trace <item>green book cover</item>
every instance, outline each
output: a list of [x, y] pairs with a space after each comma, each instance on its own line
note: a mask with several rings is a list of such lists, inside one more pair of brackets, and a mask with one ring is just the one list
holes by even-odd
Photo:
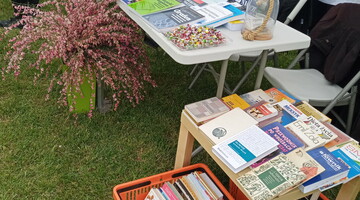
[[165, 10], [178, 5], [181, 3], [175, 0], [141, 0], [136, 2], [128, 4], [131, 8], [132, 8], [137, 12], [142, 15], [150, 14], [153, 13]]
[[248, 197], [253, 200], [256, 199], [268, 200], [273, 198], [295, 186], [305, 179], [306, 175], [284, 154], [281, 154], [276, 157], [260, 166], [255, 168], [236, 179], [244, 189]]

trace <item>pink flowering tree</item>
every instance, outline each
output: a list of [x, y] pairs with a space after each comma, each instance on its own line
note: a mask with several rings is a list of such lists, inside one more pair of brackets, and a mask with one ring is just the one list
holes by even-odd
[[[112, 93], [113, 107], [115, 111], [121, 102], [126, 99], [135, 106], [144, 98], [144, 87], [146, 83], [156, 86], [150, 75], [149, 60], [143, 47], [143, 34], [138, 26], [121, 11], [114, 0], [50, 0], [39, 4], [37, 8], [19, 7], [23, 12], [23, 19], [6, 30], [3, 34], [9, 34], [10, 30], [20, 25], [24, 26], [17, 35], [9, 40], [10, 49], [7, 54], [8, 65], [2, 67], [3, 79], [5, 74], [12, 73], [18, 77], [26, 67], [36, 68], [35, 81], [42, 75], [48, 76], [50, 81], [47, 99], [55, 84], [60, 85], [61, 89], [59, 103], [67, 106], [67, 92], [71, 86], [81, 93], [80, 87], [85, 77], [95, 88], [94, 79], [101, 80]], [[34, 62], [25, 66], [22, 62], [26, 53], [31, 53], [37, 56]], [[63, 62], [54, 69], [53, 65], [49, 65], [55, 61]], [[92, 111], [95, 106], [93, 101], [91, 108]], [[74, 105], [69, 105], [71, 111]]]

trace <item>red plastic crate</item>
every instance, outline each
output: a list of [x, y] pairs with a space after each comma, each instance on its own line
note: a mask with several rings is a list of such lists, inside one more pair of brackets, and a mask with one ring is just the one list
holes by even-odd
[[205, 164], [198, 163], [200, 164], [196, 164], [178, 169], [170, 171], [144, 178], [125, 183], [117, 185], [113, 188], [113, 196], [115, 200], [143, 200], [146, 196], [150, 190], [150, 189], [154, 187], [158, 188], [162, 186], [166, 182], [174, 183], [179, 178], [192, 172], [197, 171], [200, 173], [207, 173], [207, 174], [217, 186], [221, 191], [224, 195], [224, 200], [235, 200], [217, 178]]

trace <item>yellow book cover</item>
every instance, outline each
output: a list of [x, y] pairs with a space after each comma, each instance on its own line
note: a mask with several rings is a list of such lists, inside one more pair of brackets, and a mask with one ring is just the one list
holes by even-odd
[[249, 105], [251, 104], [249, 104], [243, 99], [238, 95], [237, 94], [233, 94], [222, 98], [223, 102], [232, 109], [238, 107], [244, 110], [245, 109], [251, 106]]
[[332, 120], [324, 114], [322, 113], [318, 110], [312, 106], [307, 102], [306, 101], [302, 101], [295, 105], [295, 106], [307, 116], [313, 116], [313, 117], [321, 122], [327, 122], [331, 123]]

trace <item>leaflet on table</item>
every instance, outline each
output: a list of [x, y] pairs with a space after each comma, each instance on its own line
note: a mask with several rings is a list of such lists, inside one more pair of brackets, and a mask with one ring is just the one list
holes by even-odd
[[130, 7], [134, 10], [141, 15], [145, 15], [158, 12], [160, 11], [164, 11], [170, 8], [175, 7], [181, 5], [181, 4], [179, 1], [175, 0], [140, 0], [132, 3], [133, 0], [122, 0], [123, 2], [127, 3], [129, 7]]
[[168, 10], [147, 15], [144, 15], [143, 18], [152, 26], [160, 32], [164, 33], [168, 31], [170, 31], [176, 27], [187, 24], [194, 24], [204, 19], [204, 16], [198, 13], [189, 7], [188, 6], [184, 6], [182, 7], [176, 8]]
[[205, 16], [205, 20], [198, 23], [201, 25], [208, 25], [212, 23], [216, 22], [222, 19], [232, 16], [233, 14], [231, 11], [223, 7], [224, 6], [216, 3], [212, 3], [205, 6], [199, 7], [197, 7], [195, 6], [191, 8], [195, 10], [195, 11]]
[[242, 19], [244, 18], [245, 12], [242, 11], [238, 8], [230, 4], [226, 5], [225, 4], [224, 8], [232, 12], [232, 15], [219, 20], [212, 23], [208, 24], [208, 26], [217, 27], [227, 23], [231, 21]]

